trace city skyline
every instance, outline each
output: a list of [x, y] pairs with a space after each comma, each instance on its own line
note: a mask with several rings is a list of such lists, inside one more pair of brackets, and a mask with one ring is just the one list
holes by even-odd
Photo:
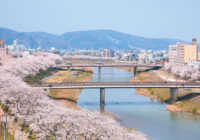
[[61, 34], [65, 32], [88, 30], [105, 29], [113, 30], [134, 35], [152, 38], [172, 38], [190, 41], [194, 37], [199, 40], [200, 32], [198, 28], [200, 21], [198, 18], [198, 8], [200, 4], [198, 0], [187, 1], [183, 0], [168, 1], [162, 2], [155, 0], [148, 1], [146, 0], [138, 1], [132, 0], [122, 1], [94, 1], [88, 0], [82, 1], [78, 0], [74, 1], [45, 1], [33, 0], [27, 1], [23, 0], [13, 1], [1, 1], [2, 8], [0, 10], [0, 16], [5, 20], [1, 20], [0, 27], [2, 27], [24, 32], [32, 32], [39, 31], [57, 34]]

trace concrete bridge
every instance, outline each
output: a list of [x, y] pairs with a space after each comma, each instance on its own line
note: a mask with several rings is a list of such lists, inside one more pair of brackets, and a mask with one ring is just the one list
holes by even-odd
[[67, 69], [74, 67], [98, 67], [98, 77], [100, 81], [101, 77], [101, 68], [104, 67], [132, 67], [134, 71], [134, 77], [137, 73], [137, 68], [140, 67], [162, 67], [162, 65], [156, 65], [150, 64], [152, 65], [148, 64], [68, 64], [66, 65], [59, 65], [56, 67], [64, 68], [62, 67], [67, 68], [69, 68]]
[[88, 88], [93, 89], [91, 88], [96, 88], [100, 89], [100, 102], [101, 110], [104, 110], [105, 100], [105, 88], [170, 88], [170, 102], [173, 103], [177, 101], [178, 93], [178, 88], [200, 88], [200, 83], [194, 82], [187, 83], [173, 82], [71, 82], [67, 83], [59, 83], [35, 84], [30, 86], [37, 88], [50, 89], [79, 89]]
[[110, 57], [104, 58], [106, 57], [91, 57], [81, 56], [79, 57], [67, 56], [62, 57], [65, 59], [63, 60], [81, 60], [92, 61], [96, 61], [109, 62], [113, 62], [116, 60]]

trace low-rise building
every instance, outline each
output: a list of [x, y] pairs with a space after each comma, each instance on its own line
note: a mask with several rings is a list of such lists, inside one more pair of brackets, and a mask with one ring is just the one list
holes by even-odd
[[102, 51], [102, 56], [105, 57], [114, 57], [114, 52], [115, 51], [106, 49]]
[[8, 50], [4, 45], [4, 41], [2, 40], [0, 40], [0, 65], [3, 65], [4, 64], [12, 58], [12, 56], [10, 55], [8, 55]]

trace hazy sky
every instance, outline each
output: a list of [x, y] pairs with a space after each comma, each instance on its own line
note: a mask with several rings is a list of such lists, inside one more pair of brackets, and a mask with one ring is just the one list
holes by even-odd
[[18, 31], [42, 31], [59, 34], [66, 32], [83, 30], [102, 29], [109, 29], [140, 36], [162, 38], [177, 38], [186, 40], [190, 40], [194, 37], [200, 39], [200, 0], [0, 0], [0, 27], [4, 27], [17, 30]]

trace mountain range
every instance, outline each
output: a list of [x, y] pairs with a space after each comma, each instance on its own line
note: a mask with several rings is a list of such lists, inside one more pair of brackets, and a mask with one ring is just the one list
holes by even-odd
[[52, 34], [44, 32], [20, 32], [13, 30], [12, 30], [5, 28], [0, 28], [0, 40], [5, 40], [5, 44], [9, 45], [12, 44], [14, 39], [18, 39], [18, 44], [23, 44], [32, 48], [37, 48], [40, 41], [41, 47], [43, 49], [48, 49], [52, 47], [54, 47], [58, 49], [100, 49], [104, 48], [113, 49], [123, 50], [138, 49], [151, 49], [155, 50], [168, 49], [168, 45], [172, 44], [176, 44], [176, 42], [183, 41], [178, 39], [162, 38], [148, 38], [136, 36], [119, 32], [110, 30], [93, 30], [85, 31], [67, 32], [63, 34], [60, 35]]

